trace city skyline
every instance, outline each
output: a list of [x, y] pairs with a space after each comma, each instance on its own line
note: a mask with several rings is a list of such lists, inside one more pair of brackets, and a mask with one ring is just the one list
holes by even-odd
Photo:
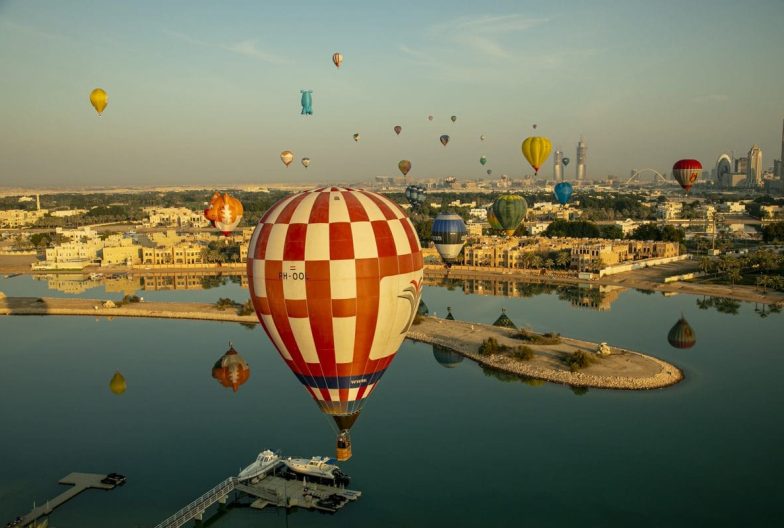
[[[520, 143], [527, 135], [546, 135], [574, 161], [563, 174], [575, 176], [579, 164], [572, 147], [581, 135], [592, 149], [586, 164], [588, 180], [629, 174], [629, 170], [649, 167], [668, 172], [677, 159], [694, 157], [711, 169], [722, 152], [746, 152], [756, 144], [765, 154], [762, 171], [774, 166], [784, 105], [784, 74], [777, 66], [777, 51], [784, 46], [782, 3], [760, 0], [752, 10], [727, 1], [651, 6], [643, 2], [546, 5], [503, 1], [479, 8], [466, 4], [396, 4], [395, 10], [360, 3], [276, 5], [191, 3], [185, 10], [173, 5], [108, 3], [98, 11], [87, 4], [7, 2], [0, 5], [0, 61], [4, 64], [2, 118], [6, 125], [0, 133], [0, 186], [118, 186], [281, 182], [360, 181], [380, 176], [398, 176], [397, 161], [411, 159], [413, 180], [454, 176], [461, 179], [486, 177], [485, 169], [515, 178], [534, 173], [520, 155]], [[90, 107], [87, 96], [95, 86], [107, 90], [110, 104], [100, 119]], [[313, 90], [313, 116], [300, 116], [299, 99], [301, 89]], [[726, 69], [741, 66], [755, 74], [752, 90], [746, 75], [726, 76]], [[294, 151], [297, 163], [286, 169], [277, 156], [285, 148]], [[755, 29], [752, 33], [732, 31], [738, 20]], [[345, 57], [340, 70], [330, 60], [337, 50]], [[441, 134], [451, 135], [447, 148], [437, 141]], [[312, 158], [308, 170], [298, 164], [301, 157]], [[485, 168], [476, 161], [481, 154], [489, 158]], [[402, 125], [399, 137], [391, 128]]]

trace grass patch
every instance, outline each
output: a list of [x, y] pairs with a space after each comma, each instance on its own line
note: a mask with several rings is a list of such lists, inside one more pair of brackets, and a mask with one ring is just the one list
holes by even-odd
[[499, 343], [496, 339], [491, 337], [483, 341], [478, 350], [478, 354], [485, 356], [489, 355], [502, 354], [507, 355], [517, 360], [524, 361], [528, 361], [534, 357], [534, 352], [529, 346], [516, 346], [512, 347]]
[[589, 366], [596, 361], [595, 357], [583, 351], [579, 350], [571, 354], [566, 355], [563, 359], [563, 362], [569, 367], [570, 371], [575, 372], [581, 369]]
[[561, 343], [561, 339], [558, 333], [549, 332], [544, 334], [537, 334], [522, 328], [519, 333], [515, 337], [527, 343], [538, 345], [555, 345]]

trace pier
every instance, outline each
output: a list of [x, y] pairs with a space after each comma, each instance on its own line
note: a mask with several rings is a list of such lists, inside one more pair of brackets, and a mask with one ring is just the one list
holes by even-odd
[[108, 476], [101, 474], [82, 473], [74, 472], [61, 479], [59, 483], [65, 485], [71, 485], [72, 487], [55, 497], [46, 501], [44, 505], [36, 507], [21, 518], [17, 525], [21, 527], [25, 527], [33, 523], [42, 517], [49, 515], [52, 511], [87, 489], [96, 489], [109, 490], [114, 489], [117, 485], [100, 482]]

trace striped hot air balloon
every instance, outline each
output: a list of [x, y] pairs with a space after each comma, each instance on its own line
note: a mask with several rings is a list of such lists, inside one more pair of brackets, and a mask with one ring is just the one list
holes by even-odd
[[467, 232], [466, 226], [462, 218], [458, 215], [454, 213], [439, 213], [432, 224], [431, 233], [431, 238], [440, 256], [448, 266], [457, 261], [465, 243]]
[[285, 362], [324, 412], [332, 417], [338, 429], [338, 459], [347, 460], [351, 455], [349, 430], [358, 417], [363, 405], [392, 361], [417, 312], [422, 285], [423, 261], [419, 239], [412, 224], [401, 208], [383, 196], [367, 191], [336, 187], [325, 187], [295, 194], [276, 203], [261, 218], [250, 241], [247, 264], [250, 294], [259, 321]]
[[214, 365], [212, 371], [212, 377], [216, 379], [224, 387], [231, 387], [236, 393], [240, 386], [247, 382], [250, 376], [250, 368], [245, 360], [237, 352], [230, 342], [230, 348]]
[[517, 228], [524, 219], [527, 212], [527, 203], [523, 197], [513, 194], [505, 194], [498, 197], [492, 206], [494, 214], [502, 229], [508, 236], [512, 236]]
[[242, 218], [244, 210], [241, 202], [227, 193], [221, 194], [216, 193], [217, 197], [214, 195], [209, 207], [210, 215], [204, 214], [209, 219], [214, 216], [213, 225], [225, 236], [229, 236], [234, 229], [238, 226]]
[[690, 159], [683, 159], [676, 162], [673, 167], [672, 172], [673, 176], [682, 188], [687, 192], [690, 190], [693, 185], [698, 179], [702, 171], [702, 165], [698, 160]]
[[501, 225], [495, 215], [493, 211], [493, 207], [492, 205], [487, 208], [487, 220], [490, 225], [491, 229], [500, 231], [502, 229]]
[[688, 349], [692, 347], [696, 344], [696, 337], [692, 328], [683, 316], [682, 316], [670, 330], [667, 337], [668, 341], [673, 348], [684, 349]]
[[339, 69], [343, 61], [343, 55], [338, 52], [334, 52], [332, 56], [332, 60], [334, 64]]

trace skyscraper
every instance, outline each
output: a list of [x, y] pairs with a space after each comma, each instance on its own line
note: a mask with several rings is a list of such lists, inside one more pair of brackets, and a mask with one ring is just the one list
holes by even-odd
[[579, 141], [577, 145], [576, 160], [576, 181], [580, 182], [584, 180], [587, 176], [585, 163], [586, 163], [587, 151], [587, 146], [582, 136], [581, 136]]
[[553, 160], [553, 179], [557, 182], [563, 181], [563, 168], [562, 163], [563, 157], [563, 153], [559, 147], [557, 147], [554, 153]]
[[763, 170], [762, 163], [762, 151], [758, 145], [753, 145], [748, 154], [747, 176], [746, 183], [746, 187], [751, 188], [761, 187], [762, 183], [762, 174]]
[[778, 176], [784, 180], [784, 121], [783, 119], [782, 131], [781, 152], [779, 160], [779, 171]]

